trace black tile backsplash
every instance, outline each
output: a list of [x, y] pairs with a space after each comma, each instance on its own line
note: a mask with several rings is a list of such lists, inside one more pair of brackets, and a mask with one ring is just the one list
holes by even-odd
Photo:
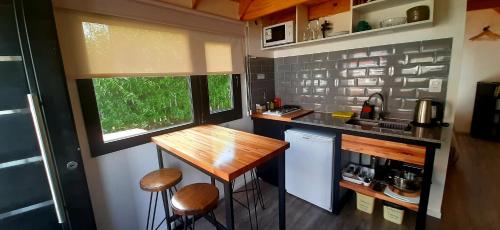
[[[252, 110], [255, 110], [255, 104], [265, 104], [266, 101], [272, 100], [275, 96], [275, 61], [273, 58], [249, 57], [249, 69], [251, 78], [250, 82]], [[289, 69], [281, 69], [285, 72], [289, 72]]]
[[[250, 60], [250, 69], [252, 76], [251, 84], [253, 105], [270, 100], [276, 95], [282, 98], [283, 103], [300, 105], [306, 108], [322, 112], [345, 111], [352, 111], [359, 112], [362, 104], [371, 93], [380, 92], [386, 96], [387, 106], [390, 117], [412, 119], [414, 107], [418, 98], [428, 97], [444, 102], [446, 94], [450, 62], [452, 38], [442, 39], [371, 47], [340, 51], [276, 58], [254, 58]], [[429, 79], [442, 79], [442, 88], [440, 93], [429, 92]], [[258, 73], [265, 74], [265, 79], [255, 79]], [[269, 72], [273, 66], [274, 73]]]

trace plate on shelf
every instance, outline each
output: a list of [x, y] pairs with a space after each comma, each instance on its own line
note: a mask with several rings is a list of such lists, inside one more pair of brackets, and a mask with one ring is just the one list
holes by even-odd
[[415, 204], [419, 204], [420, 198], [420, 192], [411, 193], [407, 193], [400, 190], [394, 187], [389, 185], [388, 187], [387, 185], [384, 191], [384, 194], [395, 199], [403, 201], [409, 203]]

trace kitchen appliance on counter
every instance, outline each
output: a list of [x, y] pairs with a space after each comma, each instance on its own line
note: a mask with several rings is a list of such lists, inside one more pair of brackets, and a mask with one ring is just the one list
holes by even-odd
[[286, 22], [285, 22], [269, 26], [263, 28], [263, 47], [268, 47], [290, 43], [292, 43], [295, 41], [294, 22], [295, 21], [288, 21]]
[[424, 98], [418, 100], [416, 104], [413, 123], [418, 126], [436, 126], [440, 125], [443, 126], [447, 126], [447, 124], [443, 123], [444, 109], [442, 103], [433, 100], [428, 98]]
[[263, 114], [277, 116], [281, 116], [301, 110], [301, 108], [300, 106], [290, 105], [282, 105], [284, 106], [275, 109], [266, 111], [261, 114]]
[[[333, 208], [333, 196], [334, 164], [333, 166], [334, 156], [335, 136], [331, 134], [327, 134], [315, 131], [300, 129], [290, 129], [285, 132], [285, 141], [290, 142], [290, 148], [286, 150], [285, 167], [285, 187], [287, 192], [306, 201], [331, 212]], [[342, 167], [348, 164], [348, 161], [340, 165]], [[350, 159], [347, 157], [342, 157], [345, 161]]]

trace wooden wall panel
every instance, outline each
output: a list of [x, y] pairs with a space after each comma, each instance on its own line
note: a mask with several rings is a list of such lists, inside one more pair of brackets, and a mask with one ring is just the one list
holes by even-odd
[[248, 8], [242, 17], [242, 20], [253, 20], [263, 16], [287, 9], [306, 2], [310, 0], [253, 0]]
[[288, 21], [295, 20], [296, 15], [295, 10], [296, 12], [295, 7], [292, 7], [287, 9], [265, 16], [262, 18], [262, 22], [264, 27]]
[[350, 10], [350, 0], [328, 0], [330, 1], [325, 1], [318, 4], [309, 6], [308, 17], [309, 20], [313, 20], [330, 15], [332, 15], [348, 11]]

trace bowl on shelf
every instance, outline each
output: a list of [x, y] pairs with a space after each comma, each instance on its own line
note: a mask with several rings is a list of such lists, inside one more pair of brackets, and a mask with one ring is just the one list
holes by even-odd
[[418, 6], [408, 9], [406, 15], [407, 13], [407, 22], [409, 23], [421, 21], [428, 20], [430, 16], [430, 10], [429, 6], [425, 5], [420, 5], [422, 6]]
[[380, 22], [380, 26], [381, 28], [394, 26], [404, 24], [406, 23], [407, 19], [406, 17], [394, 17], [392, 18], [388, 18], [381, 21]]

